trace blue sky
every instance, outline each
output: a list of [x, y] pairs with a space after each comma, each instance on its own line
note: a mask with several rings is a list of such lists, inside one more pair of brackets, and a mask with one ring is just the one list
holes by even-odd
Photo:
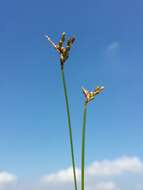
[[143, 77], [142, 73], [143, 67], [143, 56], [142, 52], [143, 46], [143, 27], [142, 22], [143, 14], [142, 10], [143, 2], [139, 0], [135, 1], [112, 0], [78, 1], [69, 1], [65, 0], [61, 1], [38, 1], [30, 0], [20, 1], [16, 0], [10, 1], [0, 1], [0, 117], [0, 170], [10, 172], [19, 177], [23, 183], [31, 183], [42, 176], [70, 166], [69, 144], [68, 137], [67, 122], [60, 69], [59, 58], [55, 51], [42, 35], [47, 34], [56, 42], [58, 41], [62, 32], [65, 31], [68, 36], [75, 35], [76, 41], [71, 51], [70, 57], [65, 66], [65, 74], [67, 79], [70, 102], [76, 159], [78, 167], [80, 166], [80, 155], [83, 102], [84, 98], [81, 92], [81, 85], [91, 90], [98, 85], [105, 85], [105, 92], [96, 97], [95, 101], [88, 106], [86, 152], [86, 164], [88, 165], [96, 160], [110, 160], [118, 158], [124, 155], [131, 157], [135, 156], [141, 160], [143, 159], [142, 141], [143, 127], [142, 113], [143, 113], [142, 101], [143, 93], [142, 85]]

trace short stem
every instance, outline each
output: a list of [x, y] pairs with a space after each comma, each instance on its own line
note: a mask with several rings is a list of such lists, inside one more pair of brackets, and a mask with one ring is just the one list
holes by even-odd
[[85, 173], [84, 175], [85, 165], [85, 140], [86, 126], [86, 119], [87, 107], [87, 103], [85, 102], [84, 106], [83, 121], [82, 136], [82, 153], [81, 157], [82, 155], [81, 166], [81, 190], [84, 190], [84, 180], [85, 182], [84, 177]]
[[63, 67], [61, 68], [62, 78], [64, 90], [65, 99], [66, 103], [66, 107], [68, 120], [68, 126], [69, 130], [70, 144], [71, 152], [72, 164], [73, 170], [74, 182], [75, 190], [77, 190], [77, 185], [76, 172], [75, 165], [74, 152], [72, 136], [72, 131], [71, 124], [70, 113], [69, 108], [68, 97], [66, 83], [64, 73], [64, 69]]

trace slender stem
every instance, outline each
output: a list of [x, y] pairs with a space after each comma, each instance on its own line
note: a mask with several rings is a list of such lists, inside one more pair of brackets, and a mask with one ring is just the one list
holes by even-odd
[[87, 107], [87, 103], [85, 102], [84, 106], [83, 121], [82, 136], [82, 153], [81, 157], [82, 155], [81, 166], [81, 190], [84, 190], [84, 176], [85, 162], [85, 140], [86, 126], [86, 119]]
[[75, 165], [74, 152], [72, 136], [72, 131], [71, 124], [70, 113], [69, 108], [68, 97], [66, 83], [64, 73], [64, 68], [61, 69], [62, 77], [63, 84], [64, 90], [65, 99], [66, 103], [66, 106], [68, 121], [69, 134], [70, 140], [71, 154], [72, 162], [73, 170], [74, 182], [75, 190], [77, 190], [77, 183], [76, 174]]

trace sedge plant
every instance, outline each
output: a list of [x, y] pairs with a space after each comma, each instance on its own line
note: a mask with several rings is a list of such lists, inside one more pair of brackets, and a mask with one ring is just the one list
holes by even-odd
[[46, 37], [52, 46], [53, 46], [60, 56], [61, 72], [62, 79], [64, 92], [65, 99], [66, 105], [67, 116], [68, 122], [69, 135], [70, 143], [71, 156], [72, 162], [73, 174], [74, 180], [74, 184], [75, 190], [77, 190], [77, 179], [76, 174], [75, 161], [74, 154], [73, 139], [71, 123], [70, 113], [69, 104], [67, 89], [66, 81], [64, 71], [64, 65], [69, 56], [69, 52], [75, 40], [75, 37], [72, 37], [67, 40], [66, 48], [65, 46], [64, 48], [65, 36], [65, 32], [63, 32], [60, 41], [59, 40], [58, 44], [56, 44], [51, 40], [49, 36], [46, 35], [45, 37]]
[[87, 106], [90, 101], [94, 99], [96, 95], [100, 93], [104, 88], [103, 86], [99, 87], [99, 86], [92, 92], [90, 92], [84, 88], [82, 88], [83, 93], [85, 97], [84, 105], [83, 120], [82, 136], [82, 146], [81, 150], [82, 148], [81, 153], [81, 190], [84, 190], [85, 188], [85, 171], [84, 173], [85, 169], [85, 145], [86, 129], [86, 122], [87, 110]]

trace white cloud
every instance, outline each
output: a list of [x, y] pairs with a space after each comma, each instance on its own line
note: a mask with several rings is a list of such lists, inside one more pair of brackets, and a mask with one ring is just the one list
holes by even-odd
[[[142, 173], [143, 171], [143, 162], [137, 157], [132, 157], [124, 156], [113, 160], [106, 160], [96, 161], [91, 164], [85, 169], [86, 189], [91, 190], [95, 190], [93, 189], [100, 190], [120, 190], [120, 189], [115, 183], [115, 176], [122, 179], [122, 175], [126, 173], [133, 174]], [[45, 176], [41, 178], [41, 184], [45, 185], [40, 189], [44, 189], [56, 190], [57, 188], [60, 190], [68, 189], [71, 190], [73, 189], [73, 176], [72, 167], [59, 171], [52, 174], [46, 175]], [[77, 167], [76, 171], [77, 173], [78, 183], [80, 186], [80, 171]]]
[[[40, 180], [47, 183], [51, 183], [55, 182], [56, 179], [57, 182], [61, 182], [65, 183], [74, 181], [73, 180], [73, 176], [72, 178], [73, 174], [73, 172], [72, 167], [70, 167], [64, 170], [61, 170], [55, 173], [45, 176]], [[80, 174], [80, 170], [78, 169], [76, 169], [76, 173], [79, 179]]]
[[109, 45], [107, 48], [109, 50], [111, 50], [116, 49], [120, 47], [120, 43], [118, 41], [114, 41], [116, 42], [113, 42], [110, 44]]
[[120, 190], [115, 183], [114, 183], [110, 181], [108, 182], [100, 182], [95, 186], [96, 187], [91, 189], [102, 190]]
[[0, 188], [4, 188], [8, 186], [14, 186], [12, 185], [16, 184], [17, 180], [17, 177], [14, 175], [10, 173], [3, 171], [1, 172], [0, 173]]
[[86, 170], [88, 175], [108, 176], [111, 175], [118, 175], [127, 172], [135, 173], [136, 172], [142, 172], [143, 170], [143, 164], [141, 160], [139, 158], [135, 157], [129, 157], [125, 156], [114, 160], [110, 160], [96, 161], [88, 167], [87, 166], [87, 170]]
[[[113, 176], [122, 174], [127, 172], [132, 173], [139, 173], [143, 171], [143, 164], [141, 160], [139, 158], [135, 157], [130, 157], [124, 156], [114, 160], [110, 160], [96, 161], [87, 167], [85, 171], [87, 177], [89, 178], [95, 175], [100, 177]], [[55, 182], [68, 183], [73, 181], [73, 178], [72, 167], [62, 170], [59, 171], [52, 174], [46, 175], [43, 177], [42, 177], [41, 181], [45, 183], [51, 183]], [[80, 181], [80, 171], [81, 170], [77, 169], [76, 170], [78, 181]]]

